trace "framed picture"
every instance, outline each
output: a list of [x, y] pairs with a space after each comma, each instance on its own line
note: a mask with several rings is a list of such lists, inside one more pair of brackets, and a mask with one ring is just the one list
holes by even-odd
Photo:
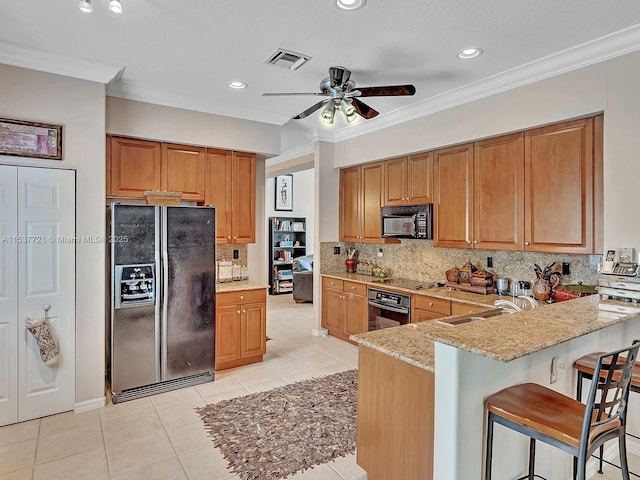
[[275, 177], [275, 211], [293, 211], [292, 198], [292, 193], [293, 175], [281, 175]]
[[62, 160], [62, 126], [0, 118], [0, 155], [7, 155], [51, 159], [58, 160]]

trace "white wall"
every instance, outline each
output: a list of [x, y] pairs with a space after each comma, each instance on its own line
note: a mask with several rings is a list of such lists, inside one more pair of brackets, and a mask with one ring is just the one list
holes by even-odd
[[307, 254], [314, 254], [314, 248], [314, 169], [310, 169], [293, 173], [293, 194], [292, 211], [275, 211], [275, 177], [267, 178], [265, 192], [266, 217], [302, 217], [306, 218], [306, 224]]
[[[0, 108], [2, 117], [63, 125], [63, 160], [59, 161], [0, 156], [0, 163], [73, 169], [77, 170], [76, 231], [77, 236], [105, 235], [105, 85], [0, 64]], [[104, 400], [105, 346], [105, 244], [77, 243], [76, 251], [76, 405], [79, 409], [100, 406]]]

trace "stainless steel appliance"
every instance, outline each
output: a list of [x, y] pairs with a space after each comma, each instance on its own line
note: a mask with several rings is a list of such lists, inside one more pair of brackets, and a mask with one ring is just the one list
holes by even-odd
[[368, 288], [368, 329], [369, 331], [403, 325], [410, 323], [411, 301], [411, 296], [374, 288]]
[[111, 289], [109, 375], [114, 403], [213, 380], [215, 359], [215, 207], [203, 207], [124, 205], [113, 203], [110, 208], [111, 238]]
[[390, 207], [383, 207], [381, 211], [382, 217], [382, 237], [404, 238], [433, 239], [433, 204], [424, 204], [424, 205]]

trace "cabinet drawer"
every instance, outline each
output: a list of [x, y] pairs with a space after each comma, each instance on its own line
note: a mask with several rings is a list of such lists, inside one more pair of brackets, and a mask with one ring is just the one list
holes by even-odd
[[422, 295], [413, 295], [415, 309], [427, 310], [432, 312], [439, 313], [445, 316], [451, 315], [451, 301], [428, 296]]
[[451, 309], [451, 315], [458, 315], [463, 314], [480, 312], [485, 311], [491, 309], [488, 307], [484, 307], [476, 305], [469, 304], [456, 302], [452, 302]]
[[323, 277], [322, 286], [324, 288], [329, 288], [339, 290], [343, 290], [344, 285], [344, 281], [343, 280], [327, 277]]
[[445, 315], [439, 313], [426, 310], [419, 309], [415, 309], [414, 314], [411, 320], [412, 323], [416, 323], [421, 322], [428, 321], [444, 317]]
[[235, 305], [246, 303], [266, 302], [266, 289], [253, 289], [249, 290], [242, 290], [217, 293], [216, 298], [217, 306], [219, 307]]
[[367, 296], [367, 288], [366, 284], [356, 282], [348, 281], [343, 281], [343, 290], [348, 293], [353, 293], [358, 295]]

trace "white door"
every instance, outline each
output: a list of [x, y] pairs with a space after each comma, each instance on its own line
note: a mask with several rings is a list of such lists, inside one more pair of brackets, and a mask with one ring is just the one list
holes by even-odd
[[[0, 200], [0, 227], [14, 223], [15, 227], [5, 227], [14, 234], [5, 236], [7, 248], [0, 251], [6, 254], [7, 269], [2, 256], [3, 269], [13, 286], [2, 287], [3, 278], [0, 282], [0, 327], [14, 335], [6, 340], [8, 357], [14, 352], [12, 357], [4, 358], [4, 347], [0, 357], [0, 388], [4, 389], [5, 378], [8, 386], [14, 374], [18, 381], [5, 389], [8, 393], [7, 409], [0, 403], [0, 425], [40, 417], [73, 409], [75, 395], [75, 171], [3, 166], [0, 171], [0, 185], [10, 184], [9, 180], [13, 175], [13, 189], [5, 187], [13, 197], [13, 211]], [[26, 328], [25, 318], [42, 318], [45, 314], [44, 306], [50, 306], [48, 313], [49, 322], [60, 349], [60, 360], [55, 367], [46, 366], [41, 359], [38, 344]], [[5, 299], [5, 291], [16, 300], [14, 307], [9, 298]]]
[[17, 422], [18, 416], [18, 311], [17, 241], [17, 167], [9, 166], [0, 166], [0, 425], [4, 425]]

